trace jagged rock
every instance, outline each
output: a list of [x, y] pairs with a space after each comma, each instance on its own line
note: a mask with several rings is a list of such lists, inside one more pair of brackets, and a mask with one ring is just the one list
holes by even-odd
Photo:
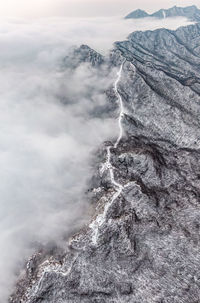
[[186, 7], [179, 7], [175, 6], [171, 8], [167, 9], [161, 9], [158, 11], [152, 14], [149, 14], [142, 10], [138, 10], [134, 11], [126, 16], [125, 18], [128, 19], [143, 18], [148, 17], [152, 17], [156, 18], [163, 19], [167, 17], [185, 17], [189, 19], [187, 20], [194, 21], [200, 22], [200, 10], [194, 5]]
[[[69, 241], [65, 254], [59, 264], [49, 258], [47, 264], [39, 264], [36, 277], [24, 277], [23, 283], [19, 284], [10, 301], [14, 303], [80, 303], [110, 302], [137, 303], [198, 303], [200, 299], [200, 179], [200, 97], [199, 72], [200, 60], [199, 49], [200, 25], [196, 24], [173, 31], [162, 29], [154, 31], [132, 33], [126, 41], [116, 43], [108, 61], [110, 65], [124, 67], [117, 87], [124, 105], [123, 122], [124, 136], [116, 148], [111, 146], [111, 163], [114, 173], [114, 180], [124, 188], [114, 200], [116, 189], [110, 181], [108, 171], [101, 174], [97, 171], [93, 186], [98, 191], [96, 214], [92, 220], [97, 226], [97, 242], [93, 242], [93, 232], [91, 223]], [[104, 221], [100, 221], [102, 212], [105, 212]], [[99, 157], [99, 168], [101, 165], [102, 157]], [[107, 154], [105, 145], [104, 159]], [[113, 102], [117, 101], [113, 93]]]

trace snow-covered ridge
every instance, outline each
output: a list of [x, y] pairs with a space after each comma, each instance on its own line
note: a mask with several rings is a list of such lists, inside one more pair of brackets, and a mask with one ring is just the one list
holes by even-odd
[[[99, 214], [94, 221], [90, 224], [90, 228], [92, 229], [92, 241], [94, 245], [96, 245], [98, 241], [98, 233], [99, 227], [101, 227], [104, 223], [105, 222], [107, 213], [110, 207], [113, 203], [121, 194], [123, 190], [123, 185], [119, 183], [115, 180], [114, 173], [114, 169], [111, 162], [111, 150], [113, 147], [113, 145], [111, 145], [106, 148], [107, 153], [106, 160], [106, 162], [102, 165], [101, 172], [100, 170], [101, 176], [105, 171], [109, 171], [111, 183], [115, 189], [115, 192], [112, 197], [108, 203], [106, 203], [103, 213]], [[118, 146], [122, 138], [123, 134], [123, 129], [122, 122], [124, 114], [124, 108], [122, 98], [118, 90], [118, 85], [121, 79], [123, 68], [125, 61], [126, 60], [124, 60], [120, 67], [119, 71], [117, 73], [117, 78], [114, 84], [114, 90], [116, 95], [118, 99], [119, 109], [118, 122], [119, 130], [119, 134], [117, 139], [114, 145], [115, 150]]]

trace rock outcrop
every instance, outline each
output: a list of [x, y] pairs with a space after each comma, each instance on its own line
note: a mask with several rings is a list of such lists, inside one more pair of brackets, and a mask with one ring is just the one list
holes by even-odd
[[[96, 202], [96, 210], [94, 216], [86, 227], [70, 239], [65, 252], [48, 258], [34, 257], [28, 264], [26, 276], [18, 283], [16, 291], [9, 302], [44, 303], [109, 303], [113, 302], [134, 303], [200, 303], [200, 128], [200, 25], [196, 24], [173, 31], [164, 29], [153, 31], [131, 33], [127, 41], [117, 42], [107, 61], [109, 68], [113, 66], [122, 67], [122, 72], [116, 88], [123, 101], [123, 110], [122, 123], [124, 135], [117, 146], [110, 142], [105, 143], [105, 149], [99, 153], [96, 173], [92, 180], [92, 200]], [[118, 98], [112, 87], [108, 93], [109, 98], [115, 105], [115, 117], [118, 117]], [[111, 146], [110, 165], [106, 171], [101, 169], [107, 158], [107, 146]], [[123, 187], [120, 194], [115, 196], [116, 186], [110, 177], [110, 166], [113, 170], [115, 182]], [[94, 225], [96, 229], [96, 241], [93, 241], [94, 233]], [[93, 58], [86, 57], [86, 61], [94, 62]]]

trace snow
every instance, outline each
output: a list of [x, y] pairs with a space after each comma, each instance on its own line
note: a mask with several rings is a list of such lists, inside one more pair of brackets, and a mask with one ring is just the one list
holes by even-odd
[[[98, 241], [98, 237], [99, 229], [104, 223], [105, 222], [107, 213], [110, 207], [113, 203], [121, 194], [123, 190], [123, 185], [122, 185], [115, 180], [114, 173], [114, 169], [111, 163], [111, 151], [112, 145], [111, 145], [106, 148], [107, 153], [106, 160], [106, 161], [103, 165], [100, 171], [102, 175], [105, 171], [109, 171], [111, 183], [112, 183], [115, 189], [115, 192], [109, 202], [105, 205], [103, 213], [98, 215], [94, 221], [90, 224], [90, 228], [92, 229], [92, 243], [97, 246]], [[124, 108], [122, 98], [118, 90], [118, 85], [121, 79], [123, 68], [125, 61], [123, 61], [118, 72], [117, 73], [117, 78], [114, 84], [114, 90], [116, 95], [118, 99], [119, 107], [118, 123], [119, 129], [119, 134], [114, 146], [115, 150], [117, 148], [123, 136], [123, 129], [122, 122], [124, 114]]]

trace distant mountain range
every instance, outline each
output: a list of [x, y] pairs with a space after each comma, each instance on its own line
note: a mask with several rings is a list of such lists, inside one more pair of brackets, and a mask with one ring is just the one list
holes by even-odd
[[183, 7], [179, 7], [175, 6], [171, 8], [167, 9], [161, 9], [152, 14], [148, 14], [146, 11], [139, 9], [132, 12], [125, 17], [125, 19], [136, 19], [148, 17], [152, 17], [162, 19], [169, 17], [185, 17], [189, 19], [187, 20], [200, 22], [200, 9], [198, 9], [194, 4], [193, 6]]

